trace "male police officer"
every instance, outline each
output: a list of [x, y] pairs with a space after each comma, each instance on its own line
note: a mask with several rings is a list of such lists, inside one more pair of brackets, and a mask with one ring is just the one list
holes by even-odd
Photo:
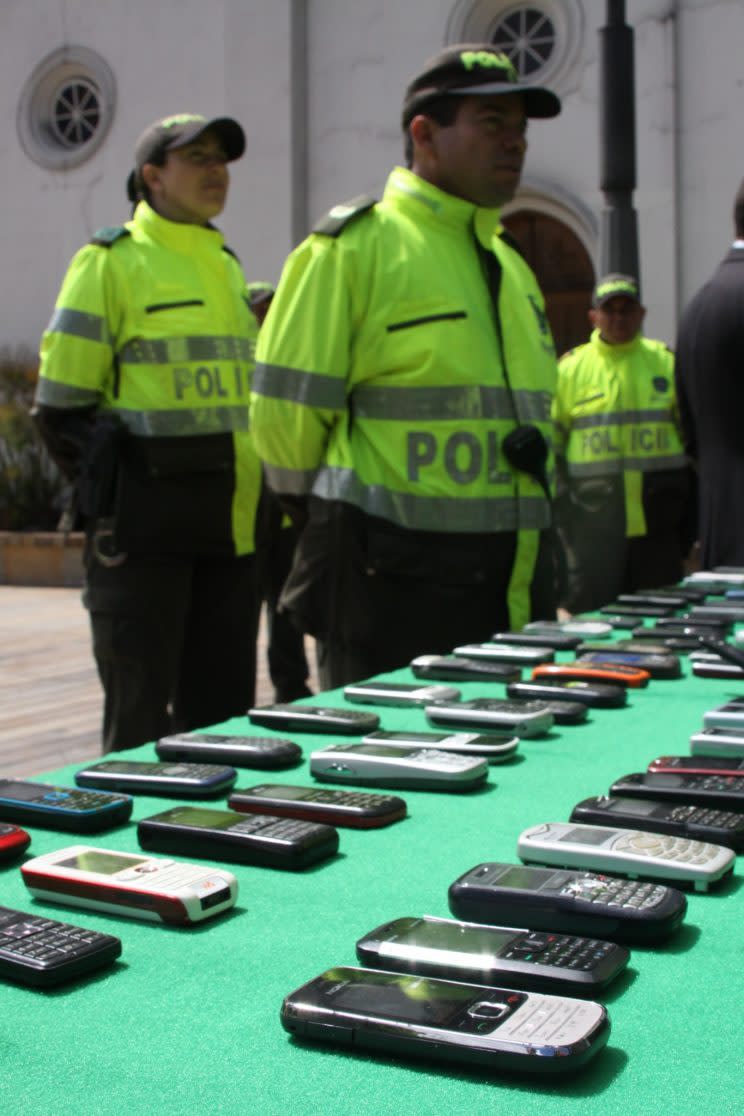
[[35, 414], [43, 435], [63, 470], [77, 482], [88, 536], [84, 601], [90, 612], [94, 651], [105, 694], [104, 751], [140, 745], [170, 731], [195, 728], [242, 714], [253, 699], [258, 601], [254, 555], [254, 529], [261, 469], [248, 433], [248, 405], [256, 326], [245, 299], [245, 280], [239, 264], [210, 222], [224, 207], [228, 186], [227, 163], [243, 155], [244, 131], [236, 121], [183, 114], [151, 124], [138, 141], [127, 191], [137, 209], [125, 226], [101, 230], [72, 260], [44, 339]]
[[[550, 521], [543, 462], [550, 434], [549, 411], [555, 380], [554, 348], [535, 276], [502, 235], [500, 209], [518, 187], [526, 146], [527, 117], [555, 117], [561, 106], [555, 94], [520, 82], [508, 58], [487, 44], [449, 47], [427, 63], [405, 92], [402, 120], [410, 169], [393, 169], [380, 204], [364, 198], [336, 208], [289, 257], [259, 343], [251, 423], [269, 483], [307, 522], [283, 599], [305, 629], [321, 639], [321, 680], [333, 686], [405, 664], [418, 652], [447, 652], [459, 641], [485, 639], [498, 628], [553, 614], [551, 562], [544, 530]], [[503, 442], [518, 426], [537, 450], [529, 473], [508, 461]]]
[[589, 316], [594, 329], [589, 342], [566, 353], [559, 362], [558, 387], [554, 407], [558, 485], [555, 520], [565, 549], [568, 576], [563, 603], [571, 611], [591, 610], [611, 601], [617, 594], [677, 582], [683, 573], [683, 560], [694, 538], [692, 475], [679, 437], [674, 386], [674, 355], [662, 342], [645, 338], [640, 332], [645, 310], [640, 301], [637, 281], [631, 276], [610, 273], [597, 283]]

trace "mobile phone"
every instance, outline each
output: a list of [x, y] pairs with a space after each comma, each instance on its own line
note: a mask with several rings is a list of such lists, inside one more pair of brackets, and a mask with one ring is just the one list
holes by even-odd
[[21, 871], [24, 882], [33, 896], [53, 902], [177, 925], [189, 925], [215, 916], [234, 906], [238, 893], [238, 883], [234, 876], [226, 870], [82, 845], [73, 845], [36, 857], [22, 865]]
[[379, 787], [450, 791], [466, 791], [482, 785], [486, 781], [489, 763], [482, 758], [429, 749], [420, 749], [412, 752], [385, 744], [357, 744], [353, 745], [336, 745], [311, 753], [310, 770], [314, 777], [327, 781]]
[[236, 770], [228, 766], [179, 762], [161, 763], [154, 762], [110, 760], [82, 769], [75, 774], [75, 781], [78, 786], [166, 796], [173, 795], [192, 797], [219, 795], [230, 789], [238, 777]]
[[338, 849], [339, 839], [337, 831], [329, 825], [274, 816], [248, 815], [229, 809], [216, 809], [186, 805], [177, 807], [139, 821], [137, 831], [139, 844], [143, 849], [280, 869], [301, 869], [335, 855]]
[[687, 899], [677, 888], [657, 884], [623, 879], [585, 871], [569, 871], [495, 862], [486, 862], [475, 866], [452, 883], [448, 891], [449, 908], [456, 917], [483, 923], [520, 926], [536, 930], [588, 935], [592, 937], [626, 942], [649, 943], [664, 939], [677, 929], [682, 922], [687, 908]]
[[699, 634], [714, 634], [722, 637], [730, 633], [733, 627], [733, 619], [727, 618], [698, 617], [693, 619], [689, 613], [669, 619], [658, 619], [652, 630], [668, 632], [679, 634], [688, 634], [691, 630]]
[[106, 791], [90, 791], [22, 780], [0, 779], [0, 819], [66, 831], [85, 833], [98, 832], [127, 822], [131, 814], [133, 801], [128, 795], [116, 794]]
[[701, 805], [723, 810], [744, 811], [744, 775], [701, 774], [680, 772], [640, 772], [626, 775], [615, 781], [611, 789], [612, 794], [655, 799]]
[[457, 980], [571, 994], [591, 992], [604, 987], [624, 970], [630, 958], [628, 949], [613, 943], [578, 936], [548, 933], [423, 916], [399, 918], [378, 927], [357, 941], [356, 950], [359, 961], [366, 966]]
[[405, 974], [350, 967], [337, 967], [326, 971], [285, 998], [279, 1015], [284, 1029], [297, 1037], [406, 1056], [473, 1064], [494, 1071], [523, 1071], [536, 1074], [566, 1073], [580, 1067], [606, 1044], [610, 1023], [605, 1008], [593, 1001], [483, 986]]
[[121, 953], [121, 941], [117, 937], [78, 926], [0, 906], [0, 977], [31, 986], [44, 988], [60, 984], [113, 964]]
[[740, 757], [709, 756], [699, 755], [672, 755], [658, 757], [650, 762], [647, 767], [647, 771], [680, 771], [700, 774], [713, 773], [733, 775], [744, 775], [744, 756]]
[[681, 585], [704, 589], [708, 594], [719, 590], [724, 592], [727, 588], [744, 587], [744, 572], [736, 567], [722, 567], [714, 570], [696, 571], [684, 577]]
[[715, 660], [701, 659], [692, 659], [691, 664], [692, 675], [703, 678], [744, 679], [744, 668], [719, 658]]
[[563, 621], [532, 621], [525, 625], [523, 631], [531, 633], [545, 632], [546, 633], [561, 632], [581, 638], [610, 638], [614, 630], [612, 625], [605, 621], [575, 618]]
[[454, 687], [439, 685], [422, 685], [415, 683], [403, 683], [366, 681], [345, 686], [343, 691], [344, 699], [355, 703], [400, 706], [422, 706], [432, 702], [458, 700], [462, 692]]
[[[550, 822], [526, 828], [518, 837], [517, 850], [521, 860], [562, 867], [614, 872], [635, 878], [642, 876], [693, 885], [697, 891], [706, 891], [711, 884], [731, 874], [736, 855], [730, 848], [698, 841], [611, 826]], [[622, 796], [624, 790], [613, 787], [612, 793]]]
[[489, 729], [507, 728], [521, 738], [528, 738], [544, 735], [553, 727], [554, 717], [546, 710], [543, 702], [524, 701], [513, 699], [479, 698], [457, 703], [432, 705], [425, 708], [426, 717], [430, 723], [447, 727], [473, 727]]
[[552, 681], [548, 679], [544, 681], [532, 681], [511, 683], [507, 687], [508, 697], [553, 701], [579, 702], [589, 707], [608, 708], [622, 707], [627, 704], [627, 691], [625, 687], [606, 683], [593, 683], [580, 680]]
[[722, 706], [705, 712], [703, 719], [704, 728], [719, 728], [739, 730], [744, 731], [744, 697], [733, 698]]
[[669, 592], [636, 592], [618, 595], [617, 603], [642, 606], [652, 605], [667, 608], [679, 609], [687, 607], [689, 601], [687, 597]]
[[[537, 700], [552, 717], [556, 725], [574, 725], [582, 723], [587, 720], [589, 707], [586, 703], [576, 700], [564, 700], [554, 697], [542, 697]], [[528, 695], [520, 696], [516, 694], [509, 696], [514, 700], [532, 700]]]
[[718, 638], [712, 635], [704, 635], [698, 637], [700, 646], [705, 648], [717, 654], [723, 659], [744, 669], [744, 650], [734, 647], [724, 639]]
[[706, 604], [696, 605], [689, 611], [688, 615], [691, 620], [705, 619], [706, 618], [723, 620], [729, 622], [735, 622], [744, 620], [744, 602], [727, 600], [722, 599], [714, 604]]
[[496, 662], [485, 659], [472, 659], [455, 655], [440, 656], [432, 655], [422, 655], [410, 662], [410, 668], [416, 677], [448, 681], [474, 681], [511, 682], [521, 677], [521, 672], [519, 668], [511, 664]]
[[553, 649], [549, 647], [520, 646], [512, 643], [508, 644], [504, 643], [485, 642], [478, 644], [467, 644], [455, 647], [453, 654], [467, 658], [481, 659], [518, 665], [530, 665], [541, 663], [552, 662], [556, 656]]
[[381, 730], [364, 736], [362, 743], [386, 743], [408, 751], [429, 748], [485, 758], [491, 763], [498, 763], [509, 759], [513, 756], [519, 745], [519, 737], [508, 732], [483, 734], [477, 733], [441, 733], [425, 731], [387, 731]]
[[678, 656], [670, 653], [661, 655], [609, 649], [605, 651], [590, 652], [581, 655], [575, 662], [605, 665], [626, 665], [647, 671], [651, 678], [662, 679], [678, 679], [682, 677], [681, 665]]
[[561, 630], [523, 631], [514, 632], [498, 632], [491, 635], [491, 640], [496, 643], [502, 643], [520, 646], [537, 647], [541, 649], [564, 650], [569, 651], [574, 649], [584, 637]]
[[703, 756], [744, 757], [744, 726], [740, 732], [732, 729], [708, 728], [691, 735], [690, 740], [691, 752], [693, 756]]
[[610, 645], [601, 641], [584, 641], [576, 649], [577, 655], [584, 656], [589, 653], [637, 653], [647, 655], [659, 655], [668, 656], [671, 649], [657, 638], [657, 642], [642, 638], [622, 639], [615, 641]]
[[230, 736], [210, 733], [195, 732], [165, 736], [157, 742], [155, 749], [159, 758], [192, 761], [203, 761], [228, 764], [233, 766], [263, 769], [278, 769], [293, 766], [302, 761], [302, 750], [296, 743], [282, 738]]
[[585, 822], [601, 826], [615, 825], [629, 829], [637, 829], [721, 845], [739, 851], [744, 850], [744, 815], [689, 805], [667, 803], [657, 800], [606, 796], [598, 796], [582, 800], [574, 807], [569, 820], [573, 822]]
[[386, 826], [405, 817], [407, 812], [406, 802], [397, 796], [279, 784], [262, 784], [233, 791], [228, 798], [228, 807], [244, 814], [266, 814], [335, 826], [366, 829]]
[[298, 732], [349, 735], [362, 735], [379, 727], [381, 718], [376, 714], [365, 711], [332, 707], [315, 706], [290, 703], [278, 703], [249, 709], [248, 715], [251, 722], [266, 727]]
[[560, 681], [582, 681], [608, 683], [633, 688], [644, 688], [650, 679], [648, 671], [625, 664], [604, 662], [596, 663], [575, 660], [572, 664], [547, 664], [533, 668], [532, 679], [543, 681], [554, 679]]
[[10, 824], [0, 822], [0, 862], [10, 860], [21, 854], [29, 845], [31, 841], [30, 835], [20, 827]]
[[628, 617], [646, 617], [653, 618], [673, 616], [676, 610], [673, 606], [665, 605], [637, 604], [622, 603], [619, 599], [597, 609], [600, 614], [616, 615]]

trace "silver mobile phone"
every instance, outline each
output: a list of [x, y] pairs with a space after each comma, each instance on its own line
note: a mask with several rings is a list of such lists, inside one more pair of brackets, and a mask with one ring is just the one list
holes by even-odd
[[388, 744], [368, 743], [353, 745], [339, 744], [312, 753], [310, 759], [310, 771], [316, 778], [332, 782], [357, 785], [428, 790], [459, 791], [469, 790], [481, 785], [487, 778], [488, 764], [485, 758], [461, 755], [432, 749], [420, 749], [413, 751], [396, 748]]
[[398, 706], [420, 706], [439, 701], [457, 701], [460, 697], [462, 692], [454, 687], [437, 684], [380, 682], [367, 681], [348, 685], [344, 689], [344, 699], [355, 703]]

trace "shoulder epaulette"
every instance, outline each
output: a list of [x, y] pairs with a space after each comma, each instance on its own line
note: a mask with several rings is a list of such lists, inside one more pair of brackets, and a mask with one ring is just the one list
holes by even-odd
[[119, 240], [130, 235], [130, 230], [123, 226], [109, 226], [98, 229], [91, 239], [89, 243], [103, 247], [109, 248]]
[[229, 254], [236, 260], [240, 262], [239, 258], [236, 252], [229, 247], [225, 244], [222, 245], [222, 250]]
[[360, 195], [347, 202], [336, 205], [313, 227], [312, 232], [318, 234], [334, 237], [339, 236], [348, 225], [358, 217], [371, 209], [376, 203], [376, 199], [368, 195]]

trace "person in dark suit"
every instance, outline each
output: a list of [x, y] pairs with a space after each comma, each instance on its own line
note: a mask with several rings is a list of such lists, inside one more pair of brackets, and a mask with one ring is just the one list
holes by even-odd
[[744, 487], [744, 266], [744, 179], [734, 200], [735, 240], [717, 270], [686, 307], [679, 325], [676, 349], [676, 381], [682, 431], [686, 450], [698, 467], [700, 560], [704, 569], [717, 565], [744, 565], [744, 505], [741, 494]]

